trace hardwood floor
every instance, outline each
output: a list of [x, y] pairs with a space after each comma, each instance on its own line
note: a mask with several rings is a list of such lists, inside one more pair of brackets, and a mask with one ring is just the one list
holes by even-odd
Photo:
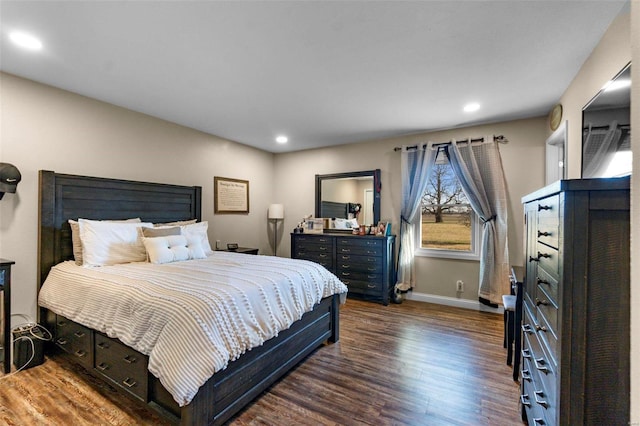
[[[500, 315], [431, 304], [407, 301], [400, 305], [385, 306], [349, 299], [341, 310], [340, 341], [320, 348], [234, 418], [232, 425], [521, 425], [518, 403], [519, 387], [511, 378], [511, 368], [506, 365], [506, 350], [502, 347], [503, 323]], [[59, 360], [47, 360], [44, 364], [0, 380], [0, 423], [11, 425], [133, 425], [167, 424], [153, 412], [130, 401], [105, 385], [89, 387], [88, 382], [97, 383], [85, 375], [72, 372], [69, 363]]]

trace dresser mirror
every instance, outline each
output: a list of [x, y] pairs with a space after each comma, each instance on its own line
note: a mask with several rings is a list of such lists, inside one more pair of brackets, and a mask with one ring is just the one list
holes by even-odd
[[630, 175], [632, 170], [631, 131], [630, 122], [631, 67], [629, 63], [625, 68], [606, 84], [590, 102], [583, 108], [582, 149], [582, 178], [593, 178], [616, 177]]
[[315, 217], [329, 219], [327, 232], [351, 232], [352, 228], [357, 225], [368, 225], [377, 224], [380, 220], [380, 169], [375, 170], [338, 173], [332, 174], [316, 175], [315, 196]]

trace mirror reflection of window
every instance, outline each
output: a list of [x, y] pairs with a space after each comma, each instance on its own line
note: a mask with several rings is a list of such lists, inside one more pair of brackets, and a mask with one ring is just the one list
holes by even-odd
[[623, 71], [605, 85], [602, 89], [583, 110], [583, 137], [582, 178], [618, 177], [632, 174], [631, 159], [632, 155], [630, 142], [631, 138], [630, 113], [631, 65], [628, 65]]

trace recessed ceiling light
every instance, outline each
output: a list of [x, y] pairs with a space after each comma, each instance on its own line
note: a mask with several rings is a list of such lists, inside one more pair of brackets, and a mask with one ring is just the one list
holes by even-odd
[[631, 79], [620, 79], [622, 80], [615, 79], [617, 80], [612, 80], [608, 82], [603, 86], [603, 90], [606, 91], [611, 91], [620, 89], [630, 87], [631, 83]]
[[282, 144], [286, 143], [288, 142], [288, 138], [285, 136], [280, 135], [282, 136], [276, 136], [276, 142]]
[[480, 105], [481, 104], [473, 102], [475, 103], [470, 103], [464, 106], [463, 110], [466, 112], [474, 112], [480, 109]]
[[16, 44], [21, 47], [26, 48], [32, 50], [39, 50], [42, 48], [42, 44], [40, 40], [33, 36], [23, 32], [19, 32], [17, 31], [10, 34], [10, 39]]

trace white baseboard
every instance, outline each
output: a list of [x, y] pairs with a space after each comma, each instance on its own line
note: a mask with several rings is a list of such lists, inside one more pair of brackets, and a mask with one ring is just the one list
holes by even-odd
[[409, 300], [430, 303], [456, 307], [480, 311], [502, 314], [504, 312], [503, 307], [499, 305], [498, 308], [493, 308], [482, 304], [478, 301], [450, 297], [409, 291], [405, 295], [406, 299]]

